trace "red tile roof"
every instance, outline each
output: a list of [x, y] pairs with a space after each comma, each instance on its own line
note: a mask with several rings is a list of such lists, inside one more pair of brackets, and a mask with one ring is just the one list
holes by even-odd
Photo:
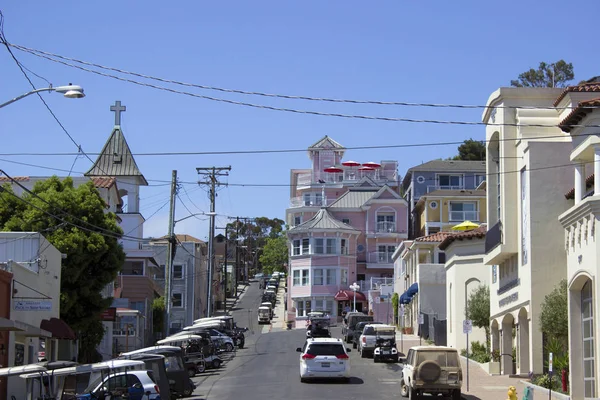
[[475, 239], [482, 238], [486, 237], [487, 227], [484, 223], [481, 226], [472, 230], [453, 233], [449, 235], [440, 243], [439, 248], [444, 251], [450, 244], [456, 240]]
[[582, 119], [588, 114], [592, 112], [596, 109], [600, 107], [600, 98], [596, 98], [585, 101], [579, 102], [578, 106], [569, 113], [569, 114], [559, 125], [562, 130], [569, 133], [573, 126], [579, 124]]
[[558, 104], [565, 98], [568, 93], [573, 92], [600, 92], [600, 82], [587, 82], [582, 84], [574, 86], [567, 86], [564, 90], [554, 102], [554, 106], [558, 106]]
[[[594, 182], [594, 174], [592, 174], [587, 177], [585, 182], [586, 188], [586, 189], [593, 186]], [[571, 188], [565, 195], [566, 199], [574, 199], [575, 188]]]
[[429, 243], [442, 242], [448, 235], [452, 235], [454, 233], [450, 232], [438, 232], [436, 233], [414, 239], [415, 242], [425, 242]]
[[16, 177], [12, 177], [12, 181], [10, 178], [6, 177], [0, 177], [0, 182], [12, 182], [14, 179], [14, 181], [23, 182], [29, 181], [31, 179], [27, 176], [14, 176]]
[[103, 188], [107, 189], [111, 187], [116, 183], [116, 179], [111, 177], [90, 177], [91, 180], [97, 188]]

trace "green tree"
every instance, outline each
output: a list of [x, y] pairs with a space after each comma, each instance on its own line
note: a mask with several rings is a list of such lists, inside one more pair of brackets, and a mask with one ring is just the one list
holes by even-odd
[[567, 86], [568, 82], [574, 79], [573, 63], [568, 63], [563, 60], [560, 60], [554, 63], [550, 63], [540, 62], [538, 69], [531, 69], [520, 74], [517, 80], [511, 80], [511, 86], [518, 87], [547, 87], [551, 88]]
[[477, 327], [485, 329], [487, 347], [489, 350], [490, 336], [490, 293], [488, 285], [481, 285], [472, 291], [468, 298], [467, 305], [465, 312], [467, 319], [472, 320], [472, 324]]
[[154, 299], [152, 303], [152, 310], [153, 332], [164, 332], [165, 316], [165, 309], [166, 309], [164, 296]]
[[288, 260], [288, 249], [286, 236], [282, 235], [274, 238], [267, 238], [259, 260], [264, 273], [269, 275], [276, 271], [284, 272], [284, 265]]
[[100, 313], [110, 306], [113, 298], [103, 298], [101, 292], [110, 282], [114, 281], [125, 260], [125, 254], [117, 239], [121, 237], [122, 232], [113, 213], [105, 213], [105, 203], [91, 181], [75, 188], [71, 177], [62, 181], [56, 176], [35, 184], [31, 192], [25, 192], [19, 200], [9, 185], [5, 185], [0, 192], [0, 229], [6, 231], [41, 232], [52, 245], [67, 256], [62, 262], [60, 306], [60, 315], [80, 336], [80, 361], [87, 362], [96, 361], [98, 355], [95, 349], [101, 340], [104, 332], [99, 317]]
[[557, 338], [566, 345], [568, 338], [568, 318], [567, 289], [567, 280], [561, 280], [557, 286], [546, 296], [541, 306], [540, 321], [540, 328], [543, 334], [549, 338]]
[[398, 316], [399, 298], [399, 294], [397, 293], [393, 293], [391, 300], [392, 304], [394, 319], [395, 322], [398, 321]]
[[[240, 219], [227, 224], [227, 228], [230, 240], [239, 240], [240, 245], [246, 249], [242, 256], [242, 261], [246, 256], [246, 260], [254, 262], [253, 252], [263, 251], [268, 238], [275, 238], [281, 236], [286, 222], [277, 218], [271, 219], [267, 217], [258, 217], [250, 220]], [[262, 265], [259, 256], [258, 261], [258, 265], [253, 265], [252, 268], [260, 270]]]
[[475, 161], [486, 161], [486, 148], [484, 142], [475, 140], [471, 138], [464, 141], [458, 148], [459, 154], [453, 158], [454, 160]]

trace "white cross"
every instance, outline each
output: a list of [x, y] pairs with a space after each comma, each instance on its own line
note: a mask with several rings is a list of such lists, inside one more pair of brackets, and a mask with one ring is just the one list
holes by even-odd
[[111, 106], [110, 109], [111, 111], [115, 112], [115, 124], [116, 126], [120, 126], [121, 116], [121, 112], [125, 112], [126, 110], [126, 106], [121, 106], [121, 102], [120, 101], [116, 101], [114, 106]]

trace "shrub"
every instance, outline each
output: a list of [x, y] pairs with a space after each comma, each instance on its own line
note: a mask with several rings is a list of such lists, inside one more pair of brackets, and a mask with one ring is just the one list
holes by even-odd
[[551, 377], [547, 374], [542, 375], [538, 376], [533, 380], [533, 384], [543, 387], [547, 389], [557, 390], [560, 386], [560, 384], [558, 380], [555, 376]]
[[500, 360], [500, 351], [497, 349], [491, 352], [491, 357], [494, 362], [499, 362]]
[[[476, 341], [471, 343], [469, 357], [473, 360], [480, 363], [488, 363], [491, 359], [490, 354], [488, 353], [486, 345]], [[466, 357], [467, 353], [466, 349], [461, 349], [461, 355]]]

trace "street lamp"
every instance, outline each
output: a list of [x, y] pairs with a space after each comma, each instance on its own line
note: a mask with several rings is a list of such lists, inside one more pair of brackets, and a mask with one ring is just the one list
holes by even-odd
[[85, 97], [84, 91], [81, 86], [69, 84], [65, 86], [52, 87], [36, 89], [24, 94], [14, 98], [4, 103], [0, 104], [0, 108], [4, 107], [32, 94], [47, 91], [53, 91], [58, 93], [62, 93], [65, 97], [70, 98], [81, 98]]
[[355, 281], [351, 286], [350, 284], [350, 289], [353, 290], [354, 294], [354, 312], [356, 312], [356, 291], [360, 289], [360, 287]]

